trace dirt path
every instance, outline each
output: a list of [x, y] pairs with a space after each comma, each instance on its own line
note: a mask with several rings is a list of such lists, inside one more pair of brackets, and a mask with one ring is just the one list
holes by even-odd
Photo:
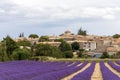
[[78, 71], [62, 79], [63, 80], [71, 80], [71, 78], [72, 78], [76, 75], [80, 73], [89, 67], [91, 63], [88, 63], [85, 67]]
[[76, 63], [74, 62], [68, 65], [69, 66], [70, 66]]
[[114, 63], [115, 65], [120, 66], [120, 65], [115, 62]]
[[96, 63], [94, 71], [91, 77], [91, 80], [103, 80], [102, 75], [100, 68], [100, 64], [98, 63]]
[[109, 71], [110, 70], [115, 74], [120, 77], [120, 73], [114, 69], [107, 63], [105, 63], [105, 66], [108, 67]]
[[81, 63], [76, 66], [81, 66], [83, 64]]

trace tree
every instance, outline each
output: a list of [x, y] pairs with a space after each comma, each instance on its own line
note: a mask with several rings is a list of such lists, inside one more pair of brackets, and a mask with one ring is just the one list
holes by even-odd
[[74, 42], [70, 45], [72, 46], [72, 50], [79, 50], [80, 46], [78, 42]]
[[24, 37], [24, 33], [22, 33], [21, 36]]
[[67, 51], [71, 51], [72, 50], [70, 45], [66, 42], [61, 42], [60, 46], [59, 47], [59, 48], [62, 52]]
[[50, 54], [52, 52], [50, 48], [50, 45], [48, 44], [37, 44], [35, 47], [35, 52], [36, 56], [48, 56], [48, 54]]
[[109, 58], [110, 57], [108, 53], [107, 52], [103, 52], [103, 53], [101, 57], [102, 58]]
[[17, 44], [19, 46], [31, 46], [31, 45], [30, 41], [26, 40], [22, 40], [24, 41], [18, 41]]
[[120, 59], [120, 51], [116, 52], [118, 53], [112, 55], [111, 57], [114, 58], [118, 59], [119, 57]]
[[53, 41], [58, 42], [65, 42], [64, 39], [56, 39]]
[[51, 46], [48, 44], [37, 44], [35, 47], [35, 52], [36, 56], [48, 56], [52, 57], [59, 58], [63, 57], [63, 55], [61, 51], [56, 47], [55, 46]]
[[120, 51], [118, 51], [115, 56], [115, 58], [120, 58]]
[[66, 42], [64, 41], [63, 43], [62, 41], [59, 47], [59, 48], [64, 54], [65, 58], [72, 58], [73, 56], [72, 49], [70, 45]]
[[19, 37], [24, 37], [24, 33], [20, 33]]
[[66, 51], [64, 52], [65, 58], [72, 58], [73, 56], [73, 52], [71, 51]]
[[81, 27], [78, 31], [78, 35], [81, 35], [86, 36], [87, 35], [87, 31], [86, 30], [82, 30], [82, 29]]
[[48, 36], [42, 36], [39, 38], [39, 42], [42, 42], [49, 41], [49, 40]]
[[84, 54], [83, 54], [85, 50], [83, 49], [79, 49], [79, 52], [77, 53], [78, 57], [83, 58], [84, 56]]
[[31, 34], [30, 33], [29, 38], [37, 38], [40, 37], [36, 34]]
[[5, 49], [8, 55], [9, 58], [10, 56], [14, 50], [18, 48], [18, 47], [15, 41], [9, 36], [5, 37], [7, 38], [4, 38], [2, 42], [5, 43]]
[[64, 56], [64, 55], [57, 47], [53, 46], [51, 46], [51, 49], [52, 53], [47, 55], [49, 55], [49, 56], [57, 58], [63, 58]]
[[116, 34], [112, 36], [114, 37], [112, 38], [120, 38], [120, 34]]
[[5, 44], [6, 43], [1, 42], [0, 45], [0, 61], [8, 61], [9, 59], [6, 51]]
[[21, 32], [19, 36], [20, 37], [22, 37]]
[[24, 48], [25, 49], [23, 49], [17, 48], [19, 49], [14, 50], [12, 56], [14, 60], [21, 60], [30, 59], [31, 55], [31, 54], [29, 50]]

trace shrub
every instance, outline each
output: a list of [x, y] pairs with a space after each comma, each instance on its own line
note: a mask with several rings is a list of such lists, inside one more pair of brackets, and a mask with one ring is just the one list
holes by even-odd
[[108, 53], [107, 52], [103, 52], [103, 53], [101, 57], [102, 58], [109, 58], [110, 57]]
[[13, 59], [16, 60], [20, 60], [29, 59], [31, 56], [30, 51], [27, 49], [21, 49], [17, 48], [19, 49], [14, 50], [12, 56]]
[[73, 56], [73, 52], [71, 51], [66, 51], [64, 52], [65, 58], [72, 58]]

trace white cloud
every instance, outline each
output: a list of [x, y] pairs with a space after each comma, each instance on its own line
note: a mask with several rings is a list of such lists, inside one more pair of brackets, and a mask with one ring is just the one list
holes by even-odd
[[[35, 18], [44, 19], [42, 18], [47, 19], [54, 19], [55, 21], [61, 19], [68, 19], [83, 18], [92, 18], [90, 19], [94, 18], [101, 19], [107, 19], [105, 18], [109, 19], [113, 19], [118, 18], [119, 15], [115, 15], [120, 13], [120, 10], [115, 8], [97, 8], [93, 7], [77, 8], [66, 8], [66, 9], [59, 7], [55, 7], [57, 8], [42, 8], [28, 9], [28, 8], [25, 10], [26, 14], [25, 12], [25, 17], [30, 18]], [[112, 18], [107, 18], [110, 17]]]
[[0, 13], [4, 13], [6, 11], [0, 8]]
[[118, 18], [119, 15], [115, 15], [115, 14], [119, 14], [120, 12], [120, 6], [117, 4], [120, 3], [120, 1], [118, 0], [108, 0], [110, 1], [101, 0], [95, 1], [97, 0], [85, 0], [87, 1], [83, 0], [28, 0], [30, 1], [26, 0], [11, 0], [13, 3], [17, 5], [16, 8], [18, 8], [19, 11], [13, 11], [13, 10], [9, 13], [17, 14], [17, 12], [21, 13], [22, 15], [23, 13], [26, 18], [40, 19], [53, 20], [68, 19], [83, 18], [105, 19], [105, 20]]
[[113, 15], [107, 15], [103, 16], [103, 19], [112, 20], [116, 19], [115, 18], [115, 16]]
[[[67, 20], [86, 19], [86, 21], [84, 20], [85, 23], [87, 20], [92, 21], [96, 20], [100, 21], [105, 20], [120, 20], [120, 6], [118, 4], [120, 1], [118, 3], [118, 0], [110, 0], [109, 2], [104, 0], [97, 0], [99, 1], [94, 0], [88, 1], [90, 0], [59, 0], [50, 0], [52, 1], [46, 0], [12, 0], [1, 0], [2, 4], [0, 6], [0, 14], [4, 15], [0, 18], [1, 21], [3, 19], [5, 21], [12, 21], [13, 17], [15, 20], [13, 21], [20, 21], [20, 20], [24, 22], [30, 21], [30, 23], [33, 22], [51, 22], [51, 21], [54, 22], [58, 21]], [[109, 3], [109, 5], [107, 4], [105, 3]]]
[[[42, 26], [52, 27], [53, 30], [54, 26], [57, 31], [57, 29], [61, 29], [64, 30], [67, 26], [67, 29], [71, 27], [70, 25], [73, 25], [72, 30], [74, 29], [75, 30], [79, 28], [74, 27], [73, 23], [74, 24], [78, 25], [78, 26], [86, 24], [92, 24], [89, 26], [99, 27], [100, 24], [103, 24], [100, 26], [108, 25], [108, 24], [105, 24], [105, 22], [109, 23], [109, 26], [109, 27], [113, 27], [113, 25], [120, 25], [120, 0], [81, 0], [0, 0], [0, 25], [9, 27], [10, 26], [16, 26], [16, 28], [22, 26], [24, 27], [29, 26], [39, 26], [41, 29], [41, 25]], [[63, 28], [58, 28], [58, 27], [62, 27]], [[89, 30], [88, 26], [86, 29], [88, 28]], [[27, 30], [26, 28], [25, 30]], [[97, 25], [94, 25], [95, 24]]]
[[74, 7], [75, 6], [79, 6], [77, 7], [82, 6], [102, 6], [100, 7], [109, 6], [119, 6], [120, 1], [118, 0], [108, 0], [110, 1], [104, 0], [96, 0], [98, 1], [94, 0], [10, 0], [17, 4], [21, 6], [21, 5], [24, 6], [28, 6], [26, 7], [30, 6], [28, 7], [33, 6], [31, 7], [36, 6], [53, 6], [53, 7], [62, 5], [66, 5]]

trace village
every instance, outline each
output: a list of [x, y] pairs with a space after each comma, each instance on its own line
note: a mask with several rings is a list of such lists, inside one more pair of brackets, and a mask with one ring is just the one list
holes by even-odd
[[74, 42], [78, 42], [80, 46], [80, 48], [85, 50], [88, 51], [88, 55], [95, 56], [96, 56], [96, 58], [101, 56], [103, 52], [108, 52], [109, 55], [114, 55], [118, 52], [120, 51], [120, 38], [114, 38], [111, 36], [103, 36], [87, 35], [86, 36], [74, 34], [70, 31], [68, 30], [58, 36], [53, 35], [51, 36], [47, 36], [49, 39], [49, 41], [39, 42], [39, 40], [38, 42], [39, 38], [33, 38], [27, 37], [29, 38], [21, 37], [14, 39], [16, 42], [24, 40], [28, 40], [29, 41], [33, 44], [33, 43], [40, 44], [40, 43], [45, 44], [50, 44], [48, 45], [59, 47], [59, 45], [62, 43], [60, 42], [54, 41], [57, 39], [61, 39], [65, 40], [68, 44], [72, 44]]

